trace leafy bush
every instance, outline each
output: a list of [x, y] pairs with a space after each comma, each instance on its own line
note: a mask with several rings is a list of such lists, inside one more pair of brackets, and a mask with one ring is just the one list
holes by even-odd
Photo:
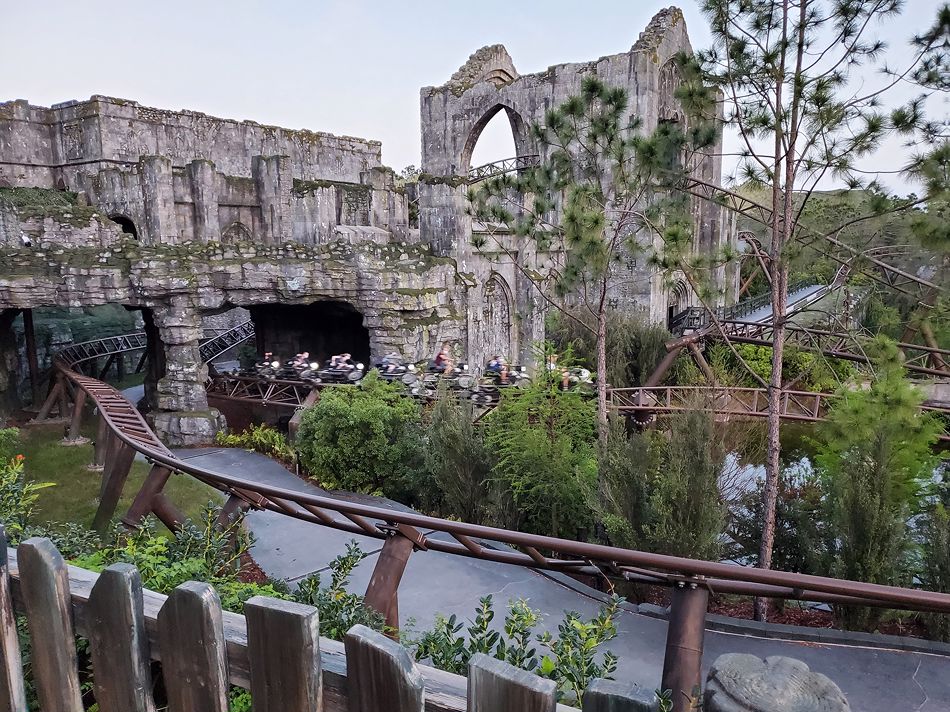
[[294, 450], [288, 443], [282, 433], [275, 428], [266, 424], [252, 425], [241, 433], [235, 434], [220, 432], [215, 437], [216, 444], [228, 447], [238, 447], [260, 453], [286, 463], [293, 463], [295, 458]]
[[698, 410], [692, 410], [663, 419], [657, 428], [628, 436], [618, 423], [612, 428], [606, 451], [601, 453], [600, 467], [607, 486], [609, 511], [605, 514], [605, 525], [612, 540], [622, 545], [636, 546], [660, 553], [696, 558], [717, 558], [726, 521], [726, 510], [719, 486], [726, 455], [721, 436], [716, 431], [712, 415]]
[[0, 428], [0, 461], [5, 462], [14, 458], [16, 454], [19, 454], [20, 448], [20, 444], [19, 429], [10, 427], [12, 428]]
[[468, 522], [479, 524], [486, 518], [489, 495], [489, 480], [492, 464], [492, 457], [485, 441], [485, 430], [474, 424], [473, 401], [445, 397], [442, 389], [431, 413], [431, 423], [427, 430], [426, 471], [433, 479], [423, 495], [423, 501], [434, 509]]
[[10, 455], [17, 450], [19, 443], [17, 429], [0, 429], [0, 454], [3, 458], [0, 462], [0, 521], [4, 525], [8, 542], [12, 546], [17, 545], [22, 538], [31, 516], [40, 490], [53, 486], [51, 482], [26, 482], [24, 474], [24, 466], [25, 458], [21, 453]]
[[[658, 325], [646, 322], [642, 318], [617, 311], [609, 311], [607, 319], [606, 353], [607, 357], [607, 382], [614, 387], [631, 387], [641, 385], [654, 371], [666, 353], [665, 343], [673, 337], [666, 329]], [[558, 351], [565, 352], [570, 349], [580, 361], [589, 364], [596, 364], [596, 321], [588, 310], [578, 308], [569, 311], [570, 316], [554, 311], [546, 324], [546, 333]], [[575, 318], [588, 325], [588, 329], [577, 322]]]
[[416, 402], [402, 394], [400, 385], [387, 382], [371, 371], [362, 380], [359, 387], [324, 388], [317, 404], [304, 413], [296, 442], [303, 463], [312, 475], [326, 487], [366, 493], [380, 492], [395, 498], [412, 493], [412, 481], [417, 477], [424, 459], [420, 428], [420, 411]]
[[486, 441], [495, 458], [491, 480], [499, 492], [499, 501], [510, 500], [511, 506], [500, 506], [496, 514], [505, 526], [547, 535], [574, 538], [593, 525], [594, 516], [591, 504], [596, 486], [597, 470], [594, 445], [595, 431], [594, 404], [575, 392], [561, 392], [556, 385], [536, 382], [516, 397], [505, 395], [495, 411], [486, 419], [488, 431]]
[[[772, 565], [775, 569], [810, 574], [819, 574], [825, 569], [824, 554], [828, 533], [823, 508], [824, 495], [821, 479], [815, 473], [788, 468], [779, 479], [776, 507], [776, 523]], [[732, 514], [730, 534], [736, 548], [730, 553], [734, 558], [745, 561], [755, 561], [758, 557], [763, 521], [762, 492], [765, 480], [759, 480], [755, 489], [745, 492], [740, 498]]]
[[291, 594], [294, 601], [317, 607], [320, 613], [320, 636], [340, 640], [353, 625], [361, 624], [377, 630], [384, 630], [384, 617], [379, 613], [365, 606], [363, 596], [347, 592], [347, 584], [354, 568], [366, 555], [354, 540], [347, 544], [346, 552], [334, 558], [329, 565], [331, 577], [329, 585], [321, 588], [321, 577], [319, 573], [307, 577], [300, 582], [296, 591]]
[[[922, 570], [920, 576], [922, 585], [927, 590], [950, 593], [950, 483], [945, 479], [941, 488], [941, 496], [930, 506], [922, 523]], [[931, 614], [926, 617], [928, 631], [933, 638], [944, 641], [950, 641], [950, 617], [945, 614]]]
[[559, 700], [580, 703], [587, 684], [594, 678], [609, 678], [616, 668], [617, 658], [609, 651], [600, 654], [598, 648], [616, 636], [615, 618], [623, 599], [612, 597], [595, 618], [584, 622], [577, 612], [568, 612], [559, 626], [556, 637], [549, 632], [534, 633], [541, 619], [540, 612], [530, 608], [524, 599], [509, 601], [507, 614], [501, 631], [493, 629], [491, 624], [495, 616], [493, 597], [489, 595], [480, 599], [473, 623], [461, 634], [464, 626], [454, 614], [448, 618], [438, 615], [433, 629], [424, 633], [419, 639], [406, 641], [418, 659], [428, 659], [436, 667], [458, 674], [466, 674], [468, 662], [475, 653], [484, 653], [520, 668], [556, 681]]
[[[792, 389], [819, 392], [835, 390], [857, 372], [852, 362], [827, 357], [821, 354], [787, 345], [783, 353], [783, 371], [787, 381], [795, 384]], [[760, 378], [768, 382], [771, 374], [772, 360], [772, 351], [770, 347], [747, 344], [734, 344], [738, 359], [726, 345], [716, 344], [709, 348], [708, 360], [720, 384], [748, 387], [757, 387], [761, 385], [740, 362], [739, 357]]]
[[[922, 396], [904, 377], [894, 343], [880, 342], [876, 376], [867, 390], [842, 392], [819, 429], [821, 437], [816, 460], [824, 480], [831, 531], [832, 574], [838, 577], [875, 583], [897, 585], [910, 583], [905, 563], [910, 541], [908, 522], [919, 502], [923, 486], [931, 477], [938, 461], [931, 451], [941, 427], [935, 418], [919, 411]], [[846, 627], [869, 628], [876, 623], [880, 613], [866, 609], [842, 607], [838, 612]]]

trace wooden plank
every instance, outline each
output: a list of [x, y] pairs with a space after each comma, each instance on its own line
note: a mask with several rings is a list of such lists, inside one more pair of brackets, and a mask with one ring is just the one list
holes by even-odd
[[220, 600], [213, 587], [206, 583], [186, 582], [174, 590], [158, 613], [159, 648], [163, 651], [163, 675], [168, 697], [168, 712], [228, 712], [228, 678], [222, 615]]
[[319, 616], [316, 608], [292, 602], [257, 596], [247, 601], [244, 608], [247, 629], [252, 698], [255, 712], [321, 712], [323, 708], [320, 657]]
[[82, 712], [83, 708], [77, 668], [77, 655], [74, 634], [67, 568], [62, 557], [47, 538], [32, 538], [18, 545], [19, 572], [32, 645], [32, 662], [36, 689], [41, 709], [45, 712]]
[[4, 527], [0, 523], [0, 712], [27, 712], [21, 657], [15, 617], [12, 604], [7, 542]]
[[544, 679], [484, 654], [478, 653], [471, 658], [469, 665], [467, 690], [468, 712], [554, 712], [556, 708], [556, 683], [552, 680]]
[[347, 632], [344, 641], [346, 655], [349, 690], [349, 712], [423, 712], [425, 708], [425, 693], [423, 677], [404, 647], [381, 634], [362, 625], [355, 625]]
[[[324, 712], [347, 712], [348, 687], [346, 662], [343, 643], [323, 638], [320, 643]], [[426, 712], [466, 712], [466, 678], [423, 665], [417, 665], [424, 679], [426, 694]], [[228, 660], [228, 680], [232, 684], [249, 690], [250, 680], [245, 617], [224, 611], [222, 617]], [[73, 599], [74, 618], [77, 634], [88, 636], [90, 632], [87, 625], [87, 601], [98, 574], [76, 567], [68, 566], [69, 584]], [[158, 615], [169, 597], [146, 589], [143, 593], [144, 616], [149, 637], [150, 652], [152, 660], [163, 660], [159, 638]], [[24, 611], [24, 600], [16, 550], [9, 550], [10, 571], [14, 604], [18, 612]], [[563, 712], [573, 709], [559, 704], [558, 711]]]
[[151, 693], [150, 659], [144, 621], [141, 578], [137, 569], [132, 565], [120, 563], [107, 567], [101, 574], [92, 589], [87, 606], [87, 617], [89, 624], [89, 637], [94, 673], [95, 695], [101, 712], [154, 712], [155, 708]]
[[655, 708], [654, 703], [655, 696], [653, 692], [648, 693], [634, 683], [600, 679], [596, 679], [589, 684], [584, 693], [583, 712], [654, 712]]

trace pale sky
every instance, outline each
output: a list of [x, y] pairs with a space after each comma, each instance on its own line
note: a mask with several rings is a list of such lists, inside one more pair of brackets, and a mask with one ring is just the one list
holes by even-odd
[[[477, 3], [446, 0], [291, 0], [210, 2], [199, 0], [85, 0], [43, 0], [35, 2], [0, 1], [0, 100], [25, 99], [40, 106], [103, 93], [166, 109], [190, 109], [217, 116], [382, 140], [384, 163], [397, 169], [420, 162], [419, 88], [444, 83], [472, 52], [486, 44], [503, 43], [521, 74], [541, 71], [554, 64], [588, 60], [628, 50], [655, 12], [670, 4], [670, 0], [481, 0]], [[895, 56], [908, 56], [906, 41], [929, 24], [942, 0], [907, 0], [907, 12], [887, 24], [886, 35]], [[510, 132], [495, 131], [494, 121], [478, 144], [473, 164], [513, 155]], [[705, 47], [709, 35], [695, 0], [680, 2], [694, 47]]]

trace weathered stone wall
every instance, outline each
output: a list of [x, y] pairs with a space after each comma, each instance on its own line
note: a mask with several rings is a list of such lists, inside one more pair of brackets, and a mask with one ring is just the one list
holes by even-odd
[[[510, 275], [503, 277], [514, 301], [514, 310], [523, 317], [532, 313], [529, 293], [503, 264], [509, 260], [497, 252], [482, 256], [470, 248], [473, 230], [479, 230], [467, 214], [464, 179], [471, 167], [472, 152], [483, 129], [499, 111], [507, 114], [518, 155], [538, 154], [543, 149], [532, 140], [530, 125], [543, 122], [546, 112], [579, 92], [583, 76], [596, 75], [609, 85], [624, 87], [630, 98], [626, 116], [640, 118], [644, 132], [652, 132], [662, 120], [684, 121], [684, 114], [673, 94], [679, 81], [672, 58], [678, 53], [692, 51], [682, 14], [676, 7], [658, 13], [629, 52], [604, 57], [590, 62], [558, 65], [538, 74], [520, 75], [503, 45], [495, 45], [478, 50], [444, 86], [421, 89], [422, 159], [420, 185], [419, 223], [421, 236], [437, 253], [456, 257], [461, 270], [473, 274], [475, 294], [469, 296], [469, 325], [477, 320], [481, 301], [478, 292], [501, 271]], [[641, 257], [631, 256], [624, 260], [608, 298], [611, 306], [628, 311], [639, 311], [656, 323], [665, 321], [670, 298], [668, 281]], [[696, 227], [695, 250], [712, 251], [735, 239], [718, 206], [696, 202], [693, 212]], [[506, 252], [529, 269], [544, 272], [546, 262], [557, 261], [557, 255], [543, 255], [538, 262], [525, 257], [529, 241], [513, 242]], [[715, 150], [697, 168], [698, 175], [707, 180], [718, 183], [722, 166]], [[734, 294], [734, 276], [723, 269], [716, 276], [727, 300]], [[643, 248], [657, 247], [651, 237], [643, 237]], [[471, 340], [479, 340], [478, 329], [468, 329]]]
[[195, 159], [211, 160], [226, 175], [252, 177], [252, 155], [287, 155], [293, 175], [304, 180], [331, 180], [359, 182], [361, 173], [380, 165], [381, 144], [375, 141], [304, 130], [293, 130], [246, 121], [223, 119], [192, 111], [173, 111], [143, 106], [136, 102], [96, 95], [85, 101], [67, 101], [48, 108], [33, 106], [22, 100], [0, 103], [0, 152], [6, 161], [31, 167], [22, 184], [15, 166], [0, 166], [0, 179], [11, 181], [11, 185], [40, 185], [44, 187], [57, 187], [51, 176], [45, 185], [37, 181], [44, 167], [64, 168], [67, 185], [72, 165], [94, 161], [133, 164], [147, 154], [167, 157], [175, 167], [183, 167]]

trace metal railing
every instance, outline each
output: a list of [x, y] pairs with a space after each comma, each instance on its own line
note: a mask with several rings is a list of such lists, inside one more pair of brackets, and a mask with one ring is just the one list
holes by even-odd
[[468, 181], [470, 184], [508, 173], [519, 171], [538, 165], [540, 160], [539, 154], [526, 154], [496, 161], [478, 166], [470, 169], [468, 173]]
[[[141, 453], [153, 466], [123, 521], [134, 526], [150, 511], [174, 530], [184, 519], [161, 491], [173, 471], [187, 474], [229, 495], [222, 517], [249, 508], [268, 510], [300, 520], [385, 541], [384, 546], [365, 601], [398, 625], [397, 586], [411, 551], [436, 551], [535, 569], [666, 586], [674, 588], [664, 685], [682, 689], [689, 680], [698, 684], [707, 595], [711, 592], [814, 601], [840, 605], [862, 605], [950, 613], [950, 594], [703, 561], [454, 521], [268, 485], [248, 478], [204, 468], [178, 458], [163, 445], [131, 403], [111, 386], [77, 372], [71, 357], [92, 353], [94, 349], [67, 350], [55, 358], [59, 384], [67, 394], [67, 381], [74, 392], [73, 423], [77, 431], [87, 394], [98, 407], [100, 422], [95, 458], [104, 468], [100, 504], [93, 525], [103, 530], [112, 518], [135, 453]], [[633, 389], [638, 392], [615, 391], [611, 397], [619, 407], [648, 409], [685, 407], [685, 400], [669, 389]], [[785, 409], [794, 416], [809, 420], [820, 417], [825, 394], [789, 393]], [[746, 416], [763, 411], [755, 395], [740, 397], [734, 410]], [[737, 392], [757, 389], [727, 389], [726, 397], [735, 398]], [[691, 641], [691, 653], [681, 646], [684, 636]]]

